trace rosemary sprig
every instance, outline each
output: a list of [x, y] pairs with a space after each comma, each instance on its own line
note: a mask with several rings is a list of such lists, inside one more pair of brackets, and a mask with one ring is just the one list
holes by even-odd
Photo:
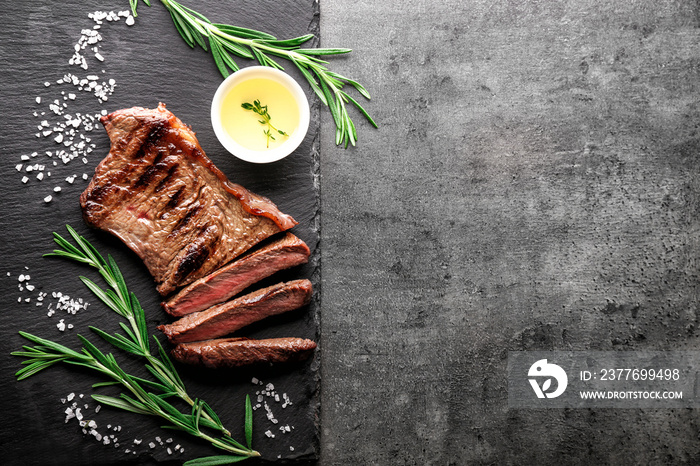
[[261, 124], [269, 126], [268, 128], [262, 132], [267, 136], [267, 147], [269, 148], [270, 139], [275, 140], [275, 138], [272, 134], [272, 129], [276, 132], [281, 135], [288, 136], [287, 133], [273, 126], [271, 122], [270, 123], [271, 117], [269, 114], [267, 105], [263, 106], [261, 105], [260, 101], [256, 99], [252, 104], [247, 102], [240, 105], [243, 109], [252, 111], [260, 116], [263, 119], [258, 120]]
[[[61, 248], [46, 255], [67, 258], [96, 268], [110, 288], [103, 290], [91, 280], [85, 277], [79, 277], [93, 293], [111, 309], [126, 319], [129, 325], [119, 322], [124, 334], [110, 334], [94, 327], [89, 327], [107, 342], [120, 349], [146, 359], [145, 367], [155, 380], [149, 380], [125, 373], [120, 367], [112, 353], [104, 354], [87, 339], [78, 335], [83, 345], [82, 352], [77, 352], [59, 344], [25, 332], [19, 332], [23, 337], [34, 343], [35, 347], [23, 346], [24, 351], [12, 352], [13, 355], [28, 358], [21, 363], [27, 366], [16, 373], [17, 380], [22, 380], [57, 363], [62, 362], [90, 368], [108, 377], [109, 381], [93, 384], [94, 388], [109, 385], [121, 384], [130, 394], [122, 393], [119, 398], [96, 394], [91, 397], [100, 403], [135, 413], [157, 416], [167, 421], [168, 425], [163, 427], [184, 431], [232, 454], [201, 458], [185, 463], [189, 465], [226, 464], [259, 455], [252, 447], [252, 409], [247, 395], [244, 429], [246, 437], [246, 446], [233, 439], [216, 414], [206, 402], [189, 396], [179, 375], [157, 338], [155, 338], [158, 356], [151, 355], [144, 311], [133, 293], [129, 293], [122, 275], [111, 255], [106, 261], [94, 247], [71, 227], [66, 226], [77, 247], [54, 232], [54, 240]], [[191, 406], [190, 414], [184, 414], [166, 400], [172, 396], [184, 401]], [[208, 432], [212, 430], [220, 432], [217, 438]]]
[[[191, 48], [198, 46], [205, 50], [210, 50], [219, 71], [225, 77], [229, 75], [229, 70], [236, 71], [240, 69], [232, 56], [256, 60], [260, 65], [284, 69], [272, 56], [278, 57], [291, 61], [300, 71], [322, 103], [329, 108], [336, 126], [335, 144], [347, 148], [349, 144], [355, 146], [357, 139], [356, 128], [348, 113], [347, 104], [353, 104], [374, 128], [378, 127], [376, 123], [362, 106], [344, 90], [346, 85], [353, 87], [365, 98], [370, 99], [368, 91], [358, 82], [330, 70], [325, 66], [328, 62], [318, 57], [350, 53], [352, 49], [342, 48], [302, 48], [301, 46], [313, 38], [314, 34], [308, 34], [291, 39], [281, 40], [265, 32], [224, 24], [213, 23], [203, 15], [173, 0], [159, 0], [169, 12], [177, 31]], [[137, 16], [138, 0], [129, 0], [133, 15]], [[150, 0], [144, 0], [145, 5], [150, 6]]]

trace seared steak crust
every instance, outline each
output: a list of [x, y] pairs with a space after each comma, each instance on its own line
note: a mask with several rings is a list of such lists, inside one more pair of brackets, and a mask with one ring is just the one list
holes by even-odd
[[298, 361], [308, 358], [316, 347], [316, 343], [311, 340], [298, 338], [280, 338], [261, 340], [255, 340], [243, 338], [229, 338], [179, 344], [173, 349], [172, 354], [175, 359], [183, 363], [197, 365], [203, 365], [210, 368], [224, 368], [239, 367], [252, 364], [269, 363], [278, 363]]
[[312, 295], [312, 285], [309, 280], [303, 279], [274, 285], [258, 290], [222, 304], [217, 305], [205, 310], [189, 314], [170, 324], [162, 325], [158, 327], [168, 338], [173, 343], [192, 342], [222, 337], [269, 316], [278, 314], [297, 309], [309, 303]]
[[300, 239], [291, 233], [287, 232], [282, 237], [274, 240], [218, 269], [205, 277], [199, 279], [184, 288], [166, 302], [162, 303], [163, 308], [173, 316], [181, 316], [206, 309], [216, 304], [221, 303], [233, 297], [251, 285], [281, 270], [301, 264], [306, 263], [310, 254], [308, 246]]
[[107, 231], [117, 236], [142, 259], [157, 283], [158, 292], [165, 295], [208, 274], [241, 254], [265, 238], [294, 226], [297, 222], [288, 215], [281, 213], [271, 201], [227, 180], [205, 155], [192, 130], [160, 104], [157, 109], [133, 108], [119, 110], [100, 118], [111, 140], [110, 152], [98, 166], [92, 179], [80, 199], [84, 219], [88, 225]]

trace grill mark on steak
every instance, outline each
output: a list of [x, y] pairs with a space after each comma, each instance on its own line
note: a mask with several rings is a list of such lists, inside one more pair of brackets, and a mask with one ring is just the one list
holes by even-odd
[[[210, 245], [206, 240], [206, 236], [201, 236], [187, 247], [184, 257], [180, 260], [174, 277], [176, 281], [181, 281], [194, 271], [200, 268], [209, 255], [210, 251]], [[205, 233], [211, 229], [212, 227], [205, 228]]]
[[288, 337], [258, 340], [242, 338], [236, 338], [216, 339], [198, 342], [178, 344], [171, 352], [172, 356], [179, 362], [192, 365], [202, 365], [208, 368], [232, 368], [260, 364], [268, 364], [297, 362], [307, 359], [313, 352], [317, 345], [313, 340]]
[[312, 295], [312, 285], [309, 280], [303, 279], [278, 284], [258, 290], [225, 303], [214, 306], [206, 310], [189, 314], [170, 324], [162, 325], [158, 327], [168, 338], [173, 343], [182, 343], [222, 337], [264, 318], [297, 309], [309, 303]]
[[[157, 109], [133, 108], [118, 110], [100, 118], [111, 140], [110, 152], [99, 164], [92, 179], [80, 198], [84, 221], [90, 226], [110, 232], [119, 238], [141, 258], [156, 281], [158, 291], [164, 296], [208, 274], [242, 254], [259, 242], [296, 224], [293, 218], [281, 212], [271, 201], [229, 181], [205, 155], [192, 131], [161, 104]], [[206, 232], [205, 238], [199, 238], [204, 228]]]
[[98, 208], [100, 205], [116, 188], [114, 185], [94, 185], [90, 191], [88, 196], [89, 200], [85, 204], [87, 209], [94, 208]]
[[170, 314], [178, 317], [206, 309], [216, 304], [222, 303], [238, 294], [253, 284], [281, 270], [308, 262], [310, 251], [307, 245], [300, 239], [291, 233], [287, 232], [281, 237], [274, 240], [218, 269], [205, 277], [201, 278], [187, 286], [166, 302], [162, 302], [162, 307]]
[[[168, 186], [173, 179], [177, 171], [177, 167], [175, 164], [174, 166], [170, 166], [165, 177], [163, 177], [154, 189], [154, 193], [158, 193]], [[177, 195], [179, 196], [183, 188], [182, 187], [178, 190]], [[178, 205], [176, 200], [172, 206]], [[169, 207], [172, 200], [168, 203]]]
[[179, 219], [179, 220], [173, 228], [167, 238], [172, 238], [176, 236], [180, 231], [187, 227], [190, 222], [199, 214], [202, 209], [202, 205], [198, 204], [193, 207], [189, 209], [185, 215]]
[[185, 187], [181, 186], [172, 197], [171, 197], [166, 206], [167, 209], [172, 209], [178, 205], [183, 194]]
[[149, 131], [148, 135], [144, 141], [143, 146], [149, 145], [150, 146], [155, 146], [158, 141], [167, 133], [167, 129], [164, 121], [160, 120], [155, 120], [151, 126], [151, 130]]
[[153, 180], [156, 176], [161, 168], [154, 164], [147, 168], [143, 173], [136, 181], [132, 187], [136, 189], [143, 188], [151, 184]]

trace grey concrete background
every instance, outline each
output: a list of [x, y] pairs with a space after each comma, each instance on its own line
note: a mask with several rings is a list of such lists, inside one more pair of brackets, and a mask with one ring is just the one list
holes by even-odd
[[322, 464], [698, 464], [700, 460], [700, 421], [697, 410], [507, 410], [506, 368], [508, 350], [573, 350], [698, 349], [698, 235], [700, 123], [700, 3], [693, 1], [463, 1], [389, 0], [385, 2], [325, 0], [321, 2], [321, 45], [352, 47], [352, 55], [333, 62], [333, 68], [364, 83], [374, 97], [367, 107], [381, 127], [375, 131], [358, 116], [359, 146], [347, 151], [334, 147], [332, 120], [323, 114], [321, 147], [322, 251]]

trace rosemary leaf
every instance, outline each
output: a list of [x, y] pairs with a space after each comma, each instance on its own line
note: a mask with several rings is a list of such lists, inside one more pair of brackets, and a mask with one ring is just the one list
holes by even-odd
[[132, 412], [139, 414], [143, 414], [147, 415], [151, 414], [149, 410], [144, 407], [142, 408], [135, 405], [133, 403], [120, 398], [96, 394], [92, 394], [92, 398], [101, 404]]
[[218, 44], [216, 40], [209, 38], [210, 49], [216, 65], [220, 73], [225, 77], [229, 76], [229, 72], [225, 63], [225, 59], [221, 56], [225, 53]]
[[214, 23], [211, 25], [218, 30], [224, 33], [236, 36], [243, 38], [251, 39], [272, 40], [276, 40], [276, 37], [264, 32], [246, 28], [223, 24], [218, 24]]
[[62, 355], [70, 356], [75, 359], [83, 359], [83, 355], [57, 343], [33, 335], [26, 332], [20, 331], [19, 334], [23, 337], [30, 341], [34, 342], [36, 344], [41, 345], [41, 349], [46, 348], [54, 351]]
[[353, 98], [349, 95], [343, 92], [343, 96], [356, 106], [358, 109], [368, 120], [376, 129], [377, 125], [371, 117], [359, 103]]
[[173, 10], [170, 10], [170, 14], [174, 24], [179, 33], [183, 39], [189, 47], [194, 48], [195, 46], [195, 41], [192, 34], [187, 26], [184, 22], [179, 14]]
[[57, 233], [54, 232], [54, 241], [66, 251], [53, 251], [56, 253], [61, 253], [68, 252], [80, 256], [82, 255], [81, 251], [66, 240]]
[[139, 347], [129, 340], [123, 336], [118, 334], [112, 335], [97, 328], [91, 326], [90, 329], [96, 333], [102, 338], [112, 345], [118, 348], [131, 353], [139, 354]]
[[39, 361], [35, 361], [31, 364], [16, 372], [15, 375], [18, 381], [25, 379], [35, 374], [40, 371], [49, 367], [56, 363], [61, 362], [63, 358], [56, 358], [58, 359]]
[[308, 34], [294, 38], [283, 40], [265, 40], [259, 42], [272, 47], [283, 48], [298, 48], [302, 44], [314, 38], [314, 34]]
[[252, 435], [253, 413], [252, 406], [250, 396], [246, 394], [245, 409], [245, 417], [244, 428], [246, 443], [249, 449], [252, 449]]
[[345, 54], [350, 53], [353, 49], [343, 48], [317, 48], [313, 49], [297, 49], [296, 52], [301, 54], [308, 55], [320, 56], [327, 55], [332, 55]]
[[203, 457], [185, 462], [183, 466], [221, 466], [230, 464], [241, 461], [247, 459], [247, 457], [240, 456], [220, 455], [215, 456]]

